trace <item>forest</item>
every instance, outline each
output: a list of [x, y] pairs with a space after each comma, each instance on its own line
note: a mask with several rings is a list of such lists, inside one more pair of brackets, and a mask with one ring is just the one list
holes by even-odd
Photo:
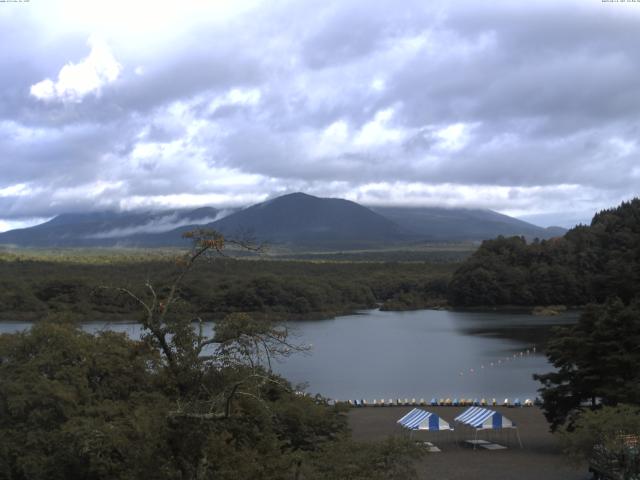
[[[221, 318], [230, 313], [243, 312], [274, 320], [326, 318], [380, 305], [384, 309], [402, 310], [444, 305], [446, 301], [447, 284], [457, 263], [444, 261], [416, 262], [379, 261], [375, 262], [290, 260], [221, 257], [196, 264], [180, 288], [182, 302], [176, 313], [188, 316], [198, 315], [207, 318]], [[0, 318], [7, 320], [38, 320], [49, 314], [65, 312], [78, 319], [131, 320], [137, 311], [135, 301], [119, 292], [118, 288], [140, 289], [148, 279], [162, 287], [177, 269], [174, 254], [122, 255], [97, 256], [88, 253], [55, 259], [51, 256], [40, 257], [11, 253], [0, 254]]]
[[640, 199], [636, 198], [617, 207], [599, 212], [593, 218], [590, 225], [580, 225], [570, 230], [562, 237], [528, 243], [521, 237], [505, 237], [484, 241], [478, 250], [456, 270], [449, 285], [448, 296], [450, 303], [457, 306], [538, 305], [557, 305], [580, 306], [594, 302], [601, 303], [607, 298], [614, 295], [627, 302], [640, 291]]

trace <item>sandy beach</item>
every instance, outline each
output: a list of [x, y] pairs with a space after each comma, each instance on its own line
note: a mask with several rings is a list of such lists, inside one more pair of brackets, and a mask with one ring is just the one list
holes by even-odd
[[[444, 432], [417, 432], [412, 436], [416, 439], [430, 441], [443, 450], [438, 453], [427, 453], [417, 464], [418, 478], [423, 479], [453, 480], [472, 479], [503, 480], [584, 480], [591, 478], [586, 465], [577, 466], [570, 464], [562, 453], [555, 437], [549, 432], [548, 425], [540, 409], [536, 407], [520, 408], [493, 407], [518, 425], [523, 446], [521, 450], [515, 435], [482, 433], [477, 438], [484, 438], [508, 447], [507, 449], [492, 451], [465, 446], [460, 440], [473, 439], [473, 432], [459, 427], [454, 435]], [[366, 441], [383, 439], [391, 435], [399, 435], [404, 432], [395, 421], [414, 407], [368, 407], [352, 409], [348, 414], [354, 440]], [[439, 415], [455, 427], [453, 419], [467, 407], [429, 407], [423, 408]]]

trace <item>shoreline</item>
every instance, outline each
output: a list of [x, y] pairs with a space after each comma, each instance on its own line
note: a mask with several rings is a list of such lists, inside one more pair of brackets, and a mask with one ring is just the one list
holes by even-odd
[[[379, 304], [371, 308], [355, 308], [342, 311], [320, 312], [310, 312], [306, 314], [272, 314], [261, 312], [243, 312], [258, 319], [276, 322], [315, 321], [331, 320], [337, 317], [365, 315], [371, 311], [394, 312], [437, 311], [469, 312], [474, 313], [495, 313], [549, 316], [556, 316], [569, 313], [580, 312], [587, 306], [569, 306], [562, 310], [558, 310], [553, 313], [535, 313], [536, 309], [549, 309], [556, 306], [516, 306], [512, 305], [496, 306], [475, 306], [465, 307], [445, 305], [412, 307], [391, 309], [384, 308], [384, 304]], [[48, 314], [61, 315], [68, 313], [76, 320], [82, 323], [104, 322], [109, 323], [140, 323], [137, 321], [124, 318], [125, 314], [119, 313], [93, 312], [85, 314], [73, 312], [50, 312], [46, 311], [36, 312], [0, 312], [0, 323], [21, 322], [37, 322], [43, 320]], [[215, 321], [223, 318], [226, 314], [204, 313], [209, 318], [204, 321]], [[85, 316], [92, 316], [91, 320], [80, 320]], [[141, 312], [132, 312], [132, 317]]]

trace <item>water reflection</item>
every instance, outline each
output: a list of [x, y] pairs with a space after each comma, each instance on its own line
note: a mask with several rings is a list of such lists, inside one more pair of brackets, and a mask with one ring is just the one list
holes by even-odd
[[307, 357], [299, 356], [279, 365], [277, 370], [293, 381], [309, 381], [309, 390], [340, 399], [414, 397], [418, 398], [447, 397], [455, 398], [534, 397], [539, 385], [531, 379], [533, 373], [546, 372], [551, 368], [540, 348], [549, 334], [551, 327], [575, 322], [576, 314], [571, 313], [555, 317], [538, 317], [524, 314], [442, 311], [426, 310], [411, 312], [391, 312], [369, 311], [364, 315], [341, 317], [323, 322], [300, 322], [296, 324], [302, 338], [313, 345], [313, 356]]

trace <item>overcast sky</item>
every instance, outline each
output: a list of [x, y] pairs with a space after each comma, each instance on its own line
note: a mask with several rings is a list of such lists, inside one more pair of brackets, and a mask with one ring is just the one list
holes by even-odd
[[467, 206], [489, 208], [547, 225], [587, 221], [595, 211], [640, 194], [640, 3], [615, 3], [598, 0], [504, 1], [264, 1], [57, 1], [32, 0], [27, 3], [0, 3], [0, 231], [31, 224], [63, 212], [116, 209], [246, 205], [292, 191], [346, 198], [366, 204]]

